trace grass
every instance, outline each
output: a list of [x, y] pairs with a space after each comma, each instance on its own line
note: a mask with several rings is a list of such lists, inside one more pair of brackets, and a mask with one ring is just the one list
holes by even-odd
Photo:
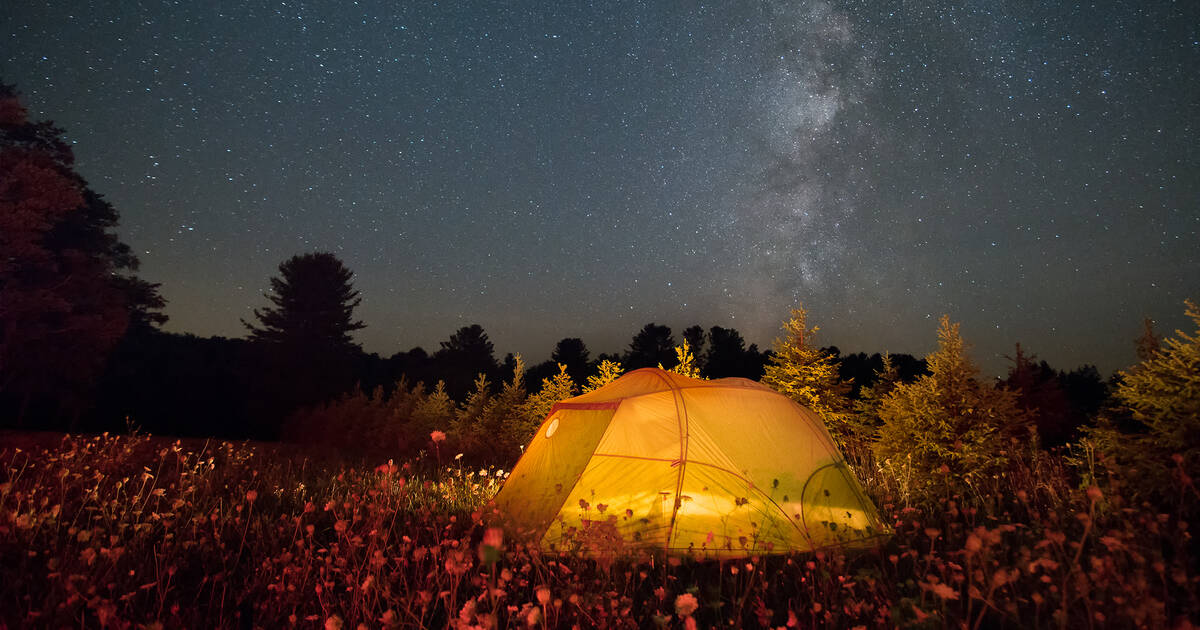
[[5, 442], [0, 455], [0, 627], [205, 628], [233, 627], [384, 628], [900, 627], [1011, 628], [1189, 627], [1200, 618], [1194, 540], [1184, 518], [1127, 500], [1120, 479], [1103, 480], [1102, 487], [1079, 487], [1059, 458], [1041, 453], [1015, 459], [1011, 470], [968, 496], [947, 496], [907, 505], [902, 481], [866, 464], [858, 472], [896, 534], [884, 547], [865, 553], [826, 552], [719, 562], [634, 554], [602, 560], [544, 555], [486, 525], [487, 501], [503, 481], [502, 471], [417, 461], [358, 466], [280, 446], [103, 435]]

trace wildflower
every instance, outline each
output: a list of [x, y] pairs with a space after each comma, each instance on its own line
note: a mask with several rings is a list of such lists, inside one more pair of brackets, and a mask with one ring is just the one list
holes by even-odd
[[446, 570], [453, 575], [460, 576], [467, 572], [471, 568], [471, 563], [468, 556], [464, 552], [459, 550], [455, 550], [447, 554], [444, 565]]
[[1087, 490], [1087, 494], [1088, 498], [1092, 501], [1097, 501], [1102, 498], [1103, 494], [1098, 486], [1092, 485]]
[[944, 583], [938, 583], [929, 585], [921, 584], [926, 587], [943, 600], [956, 600], [959, 598], [959, 594], [956, 590]]
[[335, 614], [326, 619], [324, 626], [325, 630], [340, 630], [343, 628], [344, 622], [340, 615]]
[[256, 490], [252, 489], [246, 492], [246, 500], [251, 503], [255, 502], [259, 493]]
[[678, 596], [675, 601], [675, 609], [677, 614], [682, 618], [690, 617], [698, 607], [698, 603], [694, 595], [689, 593], [685, 593]]
[[436, 430], [431, 432], [430, 436], [432, 441], [436, 444], [445, 441], [446, 437], [445, 433], [441, 431]]
[[493, 527], [486, 530], [482, 541], [478, 549], [478, 552], [481, 563], [488, 565], [493, 565], [499, 560], [500, 552], [503, 542], [503, 530], [499, 528]]
[[539, 586], [536, 590], [536, 597], [539, 603], [544, 606], [549, 602], [551, 594], [550, 589], [544, 586]]

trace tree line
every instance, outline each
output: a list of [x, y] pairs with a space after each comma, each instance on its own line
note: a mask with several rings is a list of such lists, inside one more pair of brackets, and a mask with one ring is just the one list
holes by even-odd
[[[690, 326], [677, 338], [669, 327], [650, 322], [635, 334], [623, 353], [593, 355], [580, 337], [560, 339], [548, 361], [527, 368], [519, 355], [497, 359], [487, 333], [477, 324], [459, 328], [432, 353], [418, 347], [386, 358], [363, 352], [351, 335], [366, 325], [353, 316], [360, 299], [351, 272], [334, 254], [302, 253], [282, 262], [266, 296], [268, 305], [255, 311], [245, 339], [208, 338], [162, 332], [164, 301], [155, 285], [137, 277], [138, 259], [114, 233], [119, 214], [74, 171], [72, 151], [51, 122], [31, 122], [13, 87], [0, 84], [0, 423], [26, 429], [113, 431], [139, 427], [159, 434], [303, 440], [332, 447], [400, 453], [454, 451], [482, 459], [511, 460], [555, 401], [603, 384], [634, 368], [658, 366], [699, 378], [754, 378], [816, 411], [850, 459], [881, 467], [912, 489], [914, 498], [936, 491], [969, 492], [979, 480], [1004, 473], [1006, 462], [1035, 446], [1062, 446], [1084, 452], [1086, 475], [1103, 475], [1108, 462], [1138, 467], [1149, 496], [1195, 502], [1200, 451], [1200, 333], [1161, 340], [1149, 325], [1137, 342], [1140, 363], [1105, 380], [1092, 365], [1061, 372], [1016, 346], [1006, 379], [984, 380], [968, 357], [958, 325], [943, 317], [938, 328], [938, 349], [925, 357], [861, 353], [842, 355], [837, 347], [818, 345], [804, 308], [793, 310], [771, 350], [762, 351], [733, 328]], [[1200, 330], [1200, 311], [1189, 301], [1186, 311]]]

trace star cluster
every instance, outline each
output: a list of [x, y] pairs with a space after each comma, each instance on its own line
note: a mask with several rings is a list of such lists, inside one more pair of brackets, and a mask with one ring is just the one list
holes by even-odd
[[162, 284], [172, 330], [237, 337], [280, 261], [303, 251], [332, 250], [356, 273], [365, 348], [385, 355], [417, 345], [432, 349], [459, 326], [480, 322], [501, 350], [543, 359], [560, 337], [579, 336], [596, 352], [618, 350], [646, 322], [735, 326], [750, 340], [768, 346], [791, 305], [802, 299], [822, 328], [821, 341], [849, 350], [925, 353], [934, 344], [934, 318], [944, 312], [961, 322], [981, 364], [998, 373], [1016, 341], [1060, 368], [1093, 362], [1107, 371], [1128, 365], [1141, 318], [1154, 317], [1165, 331], [1181, 325], [1184, 298], [1200, 298], [1200, 148], [1200, 9], [1192, 2], [1115, 2], [1092, 6], [1033, 3], [767, 2], [712, 5], [647, 2], [560, 3], [432, 2], [111, 3], [17, 3], [0, 11], [0, 79], [17, 84], [35, 117], [55, 119], [75, 145], [79, 171], [122, 212], [121, 235], [141, 256], [143, 277]]

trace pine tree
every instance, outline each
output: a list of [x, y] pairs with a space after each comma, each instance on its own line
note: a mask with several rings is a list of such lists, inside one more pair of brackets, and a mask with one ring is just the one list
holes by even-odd
[[552, 377], [543, 379], [541, 390], [527, 398], [520, 408], [520, 420], [509, 425], [509, 439], [523, 446], [531, 439], [556, 403], [574, 396], [578, 393], [578, 389], [563, 364], [559, 364], [559, 372]]
[[513, 357], [513, 368], [510, 380], [505, 383], [498, 395], [492, 397], [485, 409], [482, 422], [483, 434], [490, 440], [493, 447], [489, 453], [494, 460], [511, 462], [518, 456], [528, 437], [525, 433], [523, 411], [527, 396], [525, 385], [525, 369], [523, 360], [519, 354]]
[[849, 388], [839, 377], [837, 365], [832, 356], [812, 343], [818, 328], [807, 325], [807, 311], [800, 305], [791, 311], [790, 317], [783, 325], [786, 336], [775, 341], [772, 355], [761, 382], [814, 411], [822, 420], [843, 449], [855, 441], [850, 428], [848, 392]]
[[[675, 365], [667, 371], [687, 377], [698, 379], [702, 378], [696, 363], [696, 358], [692, 351], [688, 342], [684, 341], [683, 346], [675, 346], [676, 361]], [[661, 369], [665, 369], [661, 364], [657, 367]]]
[[336, 349], [357, 349], [349, 334], [363, 328], [364, 324], [353, 319], [353, 310], [362, 302], [358, 292], [354, 290], [351, 281], [353, 273], [332, 253], [318, 252], [294, 256], [279, 265], [280, 276], [270, 278], [272, 292], [265, 295], [274, 306], [253, 312], [261, 324], [257, 326], [243, 320], [253, 340], [317, 350]]
[[264, 389], [269, 395], [263, 397], [263, 408], [257, 412], [256, 419], [262, 426], [257, 430], [262, 437], [272, 437], [278, 430], [278, 422], [298, 408], [329, 400], [352, 389], [355, 384], [356, 365], [362, 352], [349, 335], [365, 326], [353, 318], [353, 311], [361, 301], [351, 284], [352, 274], [334, 254], [318, 252], [294, 256], [279, 265], [280, 276], [270, 278], [272, 291], [265, 295], [273, 306], [254, 310], [259, 326], [242, 320], [263, 361]]
[[578, 390], [566, 369], [565, 365], [559, 364], [559, 373], [552, 377], [543, 379], [541, 391], [528, 397], [523, 408], [526, 419], [535, 429], [545, 418], [555, 403], [577, 395]]
[[674, 357], [673, 349], [675, 345], [674, 338], [670, 327], [651, 323], [645, 326], [633, 338], [622, 362], [631, 369], [636, 369], [644, 367], [651, 367], [661, 364], [672, 364]]
[[874, 447], [877, 457], [896, 472], [902, 470], [917, 481], [915, 489], [921, 495], [932, 489], [970, 487], [983, 478], [1001, 470], [1007, 462], [1006, 453], [1012, 438], [1028, 439], [1032, 431], [1029, 416], [1018, 406], [1015, 394], [980, 382], [978, 369], [967, 357], [958, 324], [943, 316], [940, 321], [938, 349], [926, 358], [930, 373], [911, 383], [899, 383], [882, 401], [879, 408], [880, 428]]
[[1161, 346], [1161, 339], [1154, 329], [1154, 322], [1152, 318], [1147, 317], [1143, 319], [1143, 328], [1141, 333], [1135, 341], [1136, 355], [1139, 361], [1145, 361], [1151, 358], [1157, 353]]
[[1134, 426], [1132, 431], [1122, 431], [1109, 419], [1089, 432], [1101, 452], [1111, 458], [1119, 468], [1136, 468], [1136, 474], [1128, 471], [1138, 493], [1163, 505], [1179, 505], [1190, 513], [1200, 507], [1200, 495], [1194, 483], [1200, 475], [1200, 310], [1194, 302], [1186, 301], [1186, 313], [1197, 329], [1190, 335], [1182, 331], [1147, 353], [1140, 363], [1121, 373], [1114, 395], [1123, 412], [1127, 413]]
[[876, 373], [874, 381], [870, 386], [861, 389], [859, 397], [853, 404], [854, 412], [851, 416], [851, 422], [853, 433], [867, 441], [873, 441], [878, 438], [878, 432], [882, 424], [879, 412], [882, 403], [901, 381], [899, 369], [889, 353], [881, 356], [882, 365]]
[[621, 362], [605, 359], [600, 362], [597, 367], [597, 374], [588, 376], [587, 382], [582, 391], [585, 393], [595, 390], [614, 381], [621, 376], [623, 369]]
[[567, 366], [567, 370], [576, 383], [584, 383], [591, 360], [589, 351], [585, 343], [579, 338], [565, 338], [558, 341], [550, 359], [556, 364], [563, 364]]
[[453, 398], [458, 399], [465, 395], [478, 374], [495, 375], [499, 370], [499, 365], [494, 356], [494, 347], [487, 334], [479, 323], [459, 328], [447, 341], [441, 342], [441, 347], [434, 355], [433, 360], [435, 373], [446, 382], [447, 390]]

